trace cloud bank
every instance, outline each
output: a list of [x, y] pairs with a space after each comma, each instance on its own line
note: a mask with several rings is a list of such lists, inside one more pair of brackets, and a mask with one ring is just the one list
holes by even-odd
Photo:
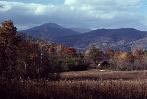
[[147, 30], [147, 19], [146, 14], [143, 13], [142, 9], [143, 3], [144, 5], [144, 0], [66, 0], [61, 4], [55, 4], [47, 3], [49, 4], [30, 3], [18, 2], [13, 0], [13, 2], [11, 1], [0, 1], [0, 5], [4, 5], [0, 9], [0, 19], [1, 23], [4, 20], [10, 19], [14, 21], [17, 25], [19, 29], [23, 29], [28, 28], [45, 23], [51, 22], [52, 23], [57, 23], [67, 27], [75, 27], [94, 28], [124, 28], [128, 27], [131, 28], [135, 28], [143, 30]]

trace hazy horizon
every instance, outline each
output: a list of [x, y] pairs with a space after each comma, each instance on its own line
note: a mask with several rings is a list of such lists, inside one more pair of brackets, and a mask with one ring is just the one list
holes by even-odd
[[56, 23], [44, 23], [42, 24], [34, 25], [30, 27], [26, 28], [21, 28], [23, 29], [16, 27], [18, 30], [18, 31], [25, 30], [33, 28], [44, 25], [45, 24], [56, 24], [64, 28], [75, 30], [78, 29], [76, 30], [81, 29], [87, 29], [88, 31], [88, 28], [90, 32], [91, 31], [101, 29], [134, 29], [142, 31], [147, 31], [147, 29], [145, 30], [138, 29], [133, 27], [125, 27], [111, 28], [98, 28], [100, 27], [94, 28], [82, 27], [70, 26], [72, 27], [68, 26], [64, 26], [60, 24]]

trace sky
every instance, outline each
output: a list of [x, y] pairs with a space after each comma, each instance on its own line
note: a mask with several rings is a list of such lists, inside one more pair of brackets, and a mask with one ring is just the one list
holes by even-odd
[[30, 28], [36, 26], [46, 23], [56, 23], [65, 27], [70, 27], [87, 28], [94, 29], [98, 28], [99, 29], [104, 28], [108, 29], [113, 28], [135, 28], [140, 30], [147, 31], [147, 0], [0, 0], [0, 22], [11, 19], [17, 27], [19, 30], [24, 29]]

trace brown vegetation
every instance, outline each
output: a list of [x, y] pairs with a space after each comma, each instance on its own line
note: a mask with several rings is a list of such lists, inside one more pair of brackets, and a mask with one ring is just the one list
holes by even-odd
[[73, 72], [75, 71], [71, 72], [65, 72], [60, 74], [60, 79], [65, 80], [86, 80], [84, 79], [93, 80], [142, 80], [147, 79], [147, 71], [112, 71], [108, 70], [104, 71], [98, 70], [92, 69], [94, 70], [83, 71]]
[[20, 80], [14, 81], [16, 80], [12, 80], [8, 82], [6, 81], [1, 82], [0, 84], [0, 88], [3, 93], [2, 95], [1, 93], [1, 97], [11, 99], [20, 99], [18, 98], [25, 99], [69, 99], [146, 99], [147, 97], [147, 81], [145, 80], [126, 81], [120, 80], [115, 80], [97, 81], [93, 80], [75, 81], [65, 81], [67, 80], [62, 81], [48, 82], [50, 81], [40, 80], [37, 81], [33, 80]]
[[[47, 42], [40, 40], [26, 37], [17, 32], [17, 30], [12, 21], [4, 21], [0, 27], [0, 97], [3, 99], [56, 99], [147, 99], [147, 71], [144, 69], [147, 69], [147, 56], [143, 50], [137, 49], [131, 52], [116, 51], [110, 48], [107, 52], [102, 51], [94, 46], [85, 51], [85, 53], [77, 53], [76, 49], [63, 46], [64, 45], [52, 44], [48, 44]], [[96, 68], [101, 61], [106, 61], [109, 66], [104, 67], [100, 65], [99, 69], [105, 69], [109, 71], [103, 72], [96, 70], [82, 71], [80, 70], [85, 70], [92, 65]], [[122, 71], [124, 72], [116, 71], [111, 70], [144, 70], [144, 71]], [[72, 71], [78, 71], [80, 72], [71, 72]], [[70, 72], [64, 72], [69, 70]]]

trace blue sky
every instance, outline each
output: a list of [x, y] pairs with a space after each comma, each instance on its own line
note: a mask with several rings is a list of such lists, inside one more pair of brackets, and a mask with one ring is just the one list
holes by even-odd
[[64, 3], [64, 0], [0, 0], [3, 1], [7, 1], [11, 2], [9, 1], [14, 2], [18, 2], [31, 3], [35, 3], [46, 4], [51, 3], [56, 4], [60, 4]]
[[56, 23], [62, 25], [66, 27], [71, 27], [92, 28], [92, 29], [99, 28], [134, 28], [142, 30], [147, 30], [147, 0], [0, 0], [0, 5], [4, 5], [3, 6], [0, 10], [0, 22], [10, 19], [14, 21], [14, 22], [18, 28], [19, 29], [24, 29], [39, 25], [45, 23]]

